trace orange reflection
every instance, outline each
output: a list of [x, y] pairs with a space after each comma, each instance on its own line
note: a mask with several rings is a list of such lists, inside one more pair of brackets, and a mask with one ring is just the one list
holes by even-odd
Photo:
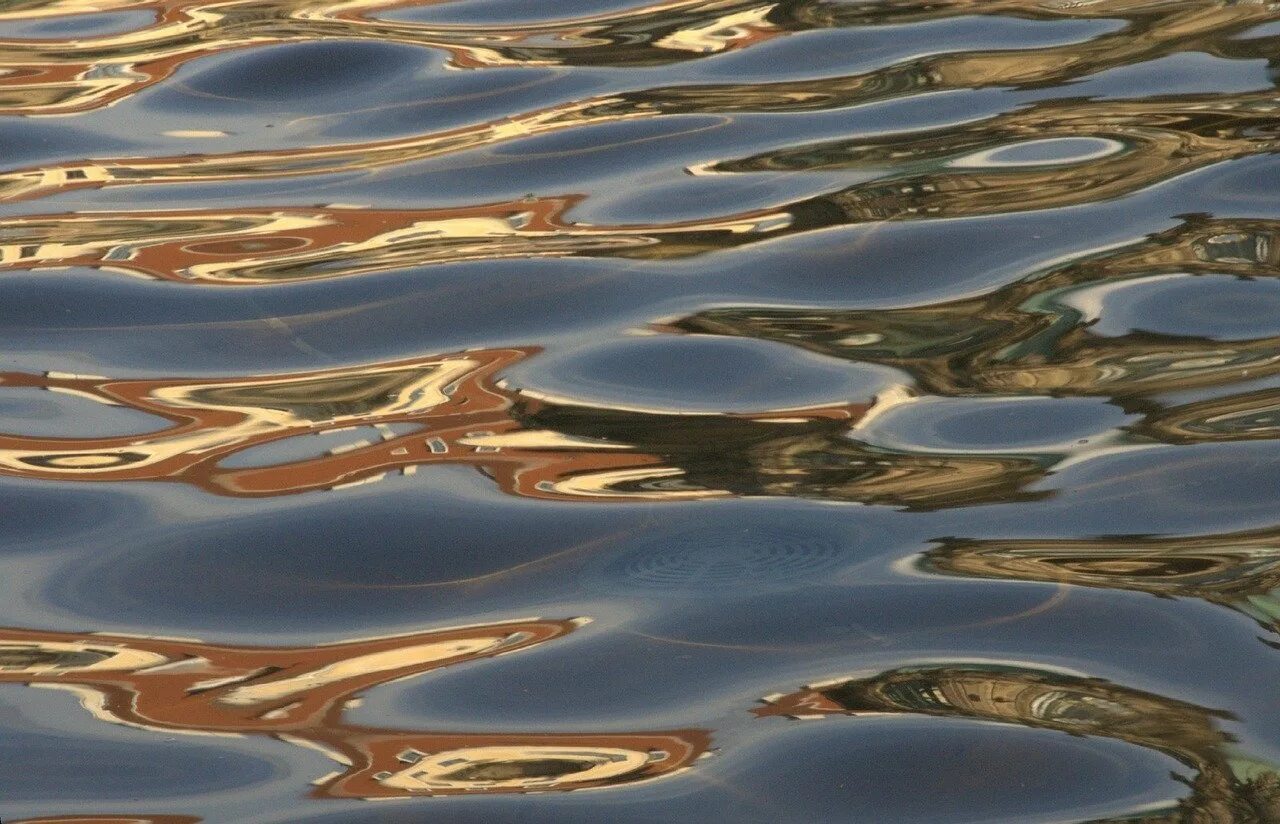
[[[1159, 9], [1116, 3], [1063, 6], [1010, 2], [990, 11], [1044, 16], [1113, 16], [1131, 19], [1128, 28], [1084, 42], [1046, 48], [953, 53], [907, 61], [863, 74], [796, 81], [674, 86], [585, 98], [437, 132], [356, 143], [152, 158], [121, 157], [16, 170], [0, 175], [0, 199], [17, 200], [88, 187], [285, 177], [375, 169], [585, 126], [669, 115], [828, 109], [935, 90], [1063, 83], [1095, 72], [1181, 52], [1213, 49], [1240, 58], [1273, 58], [1271, 40], [1238, 40], [1234, 35], [1277, 14], [1263, 4], [1161, 4]], [[1097, 130], [1131, 144], [1126, 152], [1094, 163], [1094, 174], [1047, 175], [1051, 186], [1039, 194], [1035, 175], [940, 173], [856, 188], [836, 202], [855, 219], [984, 213], [1008, 209], [1031, 192], [1036, 199], [1016, 208], [1047, 207], [1114, 196], [1209, 163], [1275, 147], [1270, 128], [1271, 93], [1250, 94], [1163, 100], [1065, 101], [1003, 116], [984, 126], [988, 139], [1007, 131], [1056, 136]], [[81, 46], [100, 59], [104, 43], [94, 38], [72, 46], [0, 41], [0, 85], [1, 113], [54, 113], [102, 105], [172, 72], [173, 61], [244, 45], [333, 37], [369, 37], [464, 49], [469, 64], [538, 63], [543, 59], [518, 50], [500, 59], [494, 56], [508, 41], [545, 36], [537, 26], [499, 33], [475, 29], [476, 47], [448, 45], [449, 37], [431, 39], [429, 27], [363, 19], [381, 0], [356, 0], [330, 9], [295, 0], [275, 0], [273, 18], [257, 3], [230, 2], [199, 7], [199, 15], [170, 24], [179, 53], [141, 63], [130, 53], [123, 69], [86, 71], [84, 65], [23, 63], [27, 51], [44, 60], [73, 60]], [[619, 55], [619, 45], [642, 43], [648, 51], [699, 54], [739, 47], [789, 31], [844, 25], [839, 12], [733, 2], [693, 4], [684, 0], [618, 13], [640, 29], [614, 29], [597, 19], [585, 28], [559, 22], [558, 37], [599, 47], [601, 55]], [[797, 155], [829, 155], [826, 146], [768, 152], [765, 156], [705, 166], [712, 170], [789, 167]], [[928, 153], [936, 135], [893, 140], [911, 154]], [[865, 6], [850, 11], [855, 24], [889, 23], [900, 10], [887, 9], [883, 20], [867, 20]], [[1189, 133], [1183, 123], [1212, 119], [1215, 115], [1238, 122], [1207, 123], [1205, 134]], [[653, 30], [641, 21], [668, 19], [677, 23]], [[115, 37], [130, 39], [168, 28], [160, 27]], [[956, 14], [956, 4], [938, 10], [938, 17]], [[73, 88], [82, 73], [91, 90]]]
[[[119, 481], [178, 480], [224, 496], [268, 496], [342, 487], [377, 480], [396, 470], [407, 475], [423, 464], [474, 465], [512, 495], [563, 500], [682, 499], [729, 495], [729, 488], [681, 482], [691, 469], [666, 456], [707, 450], [706, 436], [718, 430], [731, 438], [721, 448], [762, 450], [762, 436], [796, 449], [795, 435], [814, 429], [839, 431], [866, 413], [869, 403], [855, 403], [747, 413], [685, 413], [597, 408], [508, 389], [494, 378], [502, 369], [534, 353], [532, 348], [469, 351], [418, 359], [275, 376], [209, 379], [122, 380], [58, 373], [0, 373], [0, 387], [45, 390], [148, 413], [170, 422], [170, 426], [148, 434], [89, 438], [61, 438], [0, 434], [0, 474], [54, 480]], [[344, 437], [338, 446], [311, 437], [317, 435]]]
[[241, 285], [314, 280], [438, 263], [500, 258], [602, 254], [673, 255], [730, 245], [786, 228], [788, 214], [763, 210], [727, 218], [667, 224], [600, 226], [574, 223], [565, 216], [583, 197], [572, 195], [440, 209], [369, 209], [350, 207], [160, 211], [103, 214], [37, 215], [0, 220], [0, 269], [29, 270], [83, 266], [172, 281], [224, 285]]
[[312, 0], [108, 0], [86, 3], [69, 0], [45, 6], [0, 10], [0, 21], [114, 10], [150, 10], [156, 15], [153, 23], [140, 29], [117, 34], [62, 40], [0, 39], [0, 114], [53, 115], [77, 113], [112, 104], [164, 80], [192, 60], [236, 49], [315, 40], [375, 40], [445, 50], [453, 67], [542, 66], [579, 63], [613, 65], [661, 63], [742, 48], [786, 32], [766, 19], [773, 6], [745, 0], [663, 0], [646, 6], [554, 21], [517, 24], [469, 25], [396, 22], [374, 17], [401, 7], [429, 5], [440, 0], [344, 0], [335, 3]]
[[314, 782], [317, 797], [386, 798], [422, 795], [567, 790], [616, 785], [668, 775], [684, 768], [708, 749], [709, 737], [699, 730], [629, 734], [456, 734], [382, 729], [344, 724], [343, 715], [363, 691], [437, 669], [527, 649], [570, 633], [585, 621], [531, 619], [360, 640], [313, 647], [275, 648], [227, 646], [178, 639], [0, 629], [0, 681], [71, 690], [79, 695], [85, 708], [100, 720], [156, 731], [207, 734], [264, 734], [327, 754], [343, 768]]
[[283, 375], [208, 379], [119, 380], [61, 373], [0, 373], [0, 388], [44, 390], [147, 413], [172, 424], [148, 434], [87, 438], [0, 434], [0, 474], [49, 480], [94, 481], [181, 481], [220, 495], [254, 497], [343, 488], [436, 464], [475, 467], [510, 495], [564, 501], [676, 501], [744, 495], [782, 496], [885, 504], [921, 509], [1036, 498], [1045, 492], [1023, 492], [1059, 459], [1056, 455], [995, 455], [900, 451], [871, 447], [850, 438], [851, 429], [876, 405], [895, 403], [892, 392], [871, 401], [745, 412], [673, 412], [660, 409], [598, 406], [506, 386], [496, 375], [506, 367], [536, 353], [532, 348], [471, 350], [433, 357]]
[[[1061, 208], [1126, 196], [1206, 166], [1277, 150], [1274, 93], [1253, 92], [1234, 95], [1194, 95], [1138, 100], [1049, 101], [960, 126], [781, 148], [745, 158], [700, 164], [688, 171], [702, 175], [848, 170], [872, 179], [817, 197], [698, 220], [595, 226], [566, 217], [584, 196], [571, 194], [441, 209], [368, 209], [333, 206], [35, 215], [0, 221], [0, 268], [98, 266], [149, 276], [209, 283], [252, 283], [329, 277], [447, 261], [582, 254], [660, 260], [722, 249], [807, 231], [890, 220], [930, 220]], [[177, 183], [212, 183], [382, 168], [517, 139], [606, 122], [658, 115], [793, 107], [786, 103], [723, 100], [719, 92], [678, 89], [573, 102], [474, 125], [391, 140], [259, 151], [79, 161], [0, 172], [0, 200], [24, 200], [78, 189]], [[1068, 147], [1063, 156], [1039, 161], [1018, 155], [1038, 147]]]
[[330, 39], [366, 39], [445, 50], [453, 67], [588, 65], [613, 66], [654, 65], [733, 51], [804, 30], [911, 23], [970, 14], [1003, 15], [1049, 19], [1113, 17], [1129, 21], [1124, 29], [1082, 42], [1038, 48], [951, 53], [917, 59], [864, 75], [817, 82], [772, 84], [771, 96], [802, 97], [856, 87], [865, 93], [906, 92], [917, 89], [1058, 83], [1114, 66], [1131, 64], [1211, 44], [1221, 48], [1248, 51], [1248, 45], [1230, 43], [1232, 35], [1275, 15], [1267, 4], [1178, 2], [1157, 4], [1117, 0], [1081, 4], [1026, 1], [839, 5], [811, 2], [755, 2], [751, 0], [663, 0], [635, 8], [544, 22], [471, 25], [395, 22], [376, 16], [421, 0], [346, 0], [337, 3], [314, 0], [105, 0], [98, 2], [63, 1], [47, 4], [19, 3], [0, 12], [0, 22], [106, 10], [150, 10], [157, 16], [151, 25], [131, 32], [63, 40], [0, 40], [0, 114], [50, 115], [80, 112], [111, 104], [163, 80], [191, 60], [236, 49], [284, 43]]
[[317, 796], [340, 798], [384, 799], [416, 794], [445, 795], [600, 788], [670, 776], [689, 768], [698, 758], [707, 753], [711, 738], [704, 731], [690, 730], [656, 733], [588, 735], [436, 734], [397, 733], [365, 728], [348, 727], [318, 734], [309, 739], [353, 760], [353, 768], [318, 782]]

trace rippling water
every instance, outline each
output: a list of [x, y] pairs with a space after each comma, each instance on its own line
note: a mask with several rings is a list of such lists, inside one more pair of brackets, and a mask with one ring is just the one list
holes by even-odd
[[1206, 0], [0, 0], [0, 815], [7, 824], [194, 824], [198, 822], [1179, 822], [1280, 822], [1280, 90], [1280, 2]]

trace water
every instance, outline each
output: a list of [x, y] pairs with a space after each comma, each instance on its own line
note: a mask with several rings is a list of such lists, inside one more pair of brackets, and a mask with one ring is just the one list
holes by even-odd
[[1280, 822], [1280, 519], [1280, 90], [1280, 3], [1201, 0], [652, 0], [398, 2], [394, 0], [3, 0], [0, 8], [0, 792], [5, 823], [151, 824], [325, 822]]

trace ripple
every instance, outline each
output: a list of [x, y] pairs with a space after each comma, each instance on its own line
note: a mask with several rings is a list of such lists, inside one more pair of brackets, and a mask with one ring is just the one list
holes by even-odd
[[727, 588], [736, 593], [758, 591], [824, 580], [854, 562], [874, 541], [870, 535], [803, 524], [789, 525], [761, 522], [730, 529], [720, 526], [661, 529], [628, 541], [625, 552], [610, 555], [587, 572], [587, 580], [595, 586], [623, 593], [635, 589], [706, 594]]
[[869, 400], [892, 383], [893, 372], [806, 356], [782, 347], [756, 341], [708, 336], [686, 337], [641, 337], [584, 345], [561, 354], [551, 353], [526, 367], [505, 370], [505, 380], [527, 392], [552, 395], [582, 403], [615, 407], [638, 407], [666, 412], [708, 412], [743, 413]]
[[1280, 547], [1273, 503], [1280, 432], [1280, 143], [1276, 3], [1189, 0], [572, 0], [539, 4], [511, 0], [9, 0], [0, 3], [0, 614], [4, 820], [171, 824], [237, 820], [738, 821], [1235, 821], [1271, 820], [1280, 786], [1272, 687], [1280, 676]]
[[949, 165], [958, 168], [1008, 168], [1061, 165], [1081, 163], [1106, 157], [1124, 150], [1124, 144], [1118, 141], [1099, 138], [1080, 137], [1076, 138], [1050, 138], [1031, 140], [985, 150], [951, 161]]
[[1081, 309], [1083, 318], [1091, 322], [1090, 333], [1107, 337], [1120, 337], [1138, 332], [1183, 336], [1197, 336], [1216, 341], [1237, 341], [1280, 337], [1280, 283], [1272, 279], [1245, 279], [1228, 275], [1201, 274], [1193, 277], [1176, 275], [1131, 280], [1073, 293], [1065, 302]]
[[856, 430], [856, 437], [867, 442], [898, 448], [962, 452], [991, 451], [1069, 450], [1091, 438], [1108, 434], [1132, 418], [1119, 409], [1090, 399], [1054, 399], [1009, 397], [997, 399], [958, 398], [922, 398], [888, 408]]

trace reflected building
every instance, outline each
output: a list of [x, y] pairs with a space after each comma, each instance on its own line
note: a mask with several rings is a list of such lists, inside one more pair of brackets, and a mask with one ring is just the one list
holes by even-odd
[[1273, 633], [1280, 627], [1280, 530], [1274, 528], [1190, 537], [1139, 536], [1071, 539], [979, 540], [946, 539], [920, 557], [920, 567], [927, 572], [977, 578], [1033, 581], [1142, 592], [1162, 597], [1194, 598], [1224, 606], [1252, 617]]
[[[1276, 277], [1280, 221], [1215, 219], [1192, 215], [1180, 226], [1129, 245], [1092, 254], [975, 297], [905, 308], [843, 310], [758, 307], [716, 308], [655, 326], [661, 331], [742, 336], [782, 342], [831, 356], [892, 366], [910, 373], [920, 393], [943, 396], [1088, 395], [1122, 398], [1128, 403], [1161, 393], [1213, 388], [1280, 373], [1280, 336], [1221, 340], [1201, 335], [1131, 330], [1114, 334], [1098, 334], [1093, 327], [1110, 313], [1108, 303], [1117, 290], [1163, 287], [1173, 278], [1218, 275], [1247, 279]], [[1188, 440], [1188, 422], [1180, 420], [1182, 413], [1204, 411], [1200, 406], [1166, 412], [1152, 406], [1153, 420], [1139, 430], [1144, 434]]]
[[1097, 679], [1061, 672], [1008, 665], [955, 663], [904, 667], [864, 678], [844, 678], [815, 684], [793, 693], [768, 696], [755, 714], [805, 719], [837, 716], [915, 715], [1005, 723], [1078, 735], [1106, 737], [1163, 753], [1195, 770], [1190, 795], [1171, 808], [1123, 819], [1150, 823], [1268, 822], [1280, 813], [1280, 780], [1272, 769], [1237, 756], [1232, 750], [1233, 738], [1219, 727], [1229, 714]]
[[595, 406], [510, 387], [498, 377], [502, 370], [536, 353], [534, 349], [470, 350], [425, 358], [285, 375], [211, 379], [120, 380], [60, 373], [0, 373], [0, 391], [38, 389], [145, 413], [169, 424], [147, 433], [88, 438], [0, 434], [0, 474], [24, 478], [77, 481], [179, 481], [218, 495], [258, 497], [347, 488], [437, 465], [472, 466], [511, 495], [565, 501], [670, 501], [735, 496], [781, 496], [893, 505], [920, 509], [1037, 497], [1021, 489], [1042, 476], [1060, 456], [923, 453], [869, 447], [848, 437], [852, 426], [889, 399], [744, 413], [688, 412]]
[[85, 708], [100, 720], [153, 731], [210, 735], [266, 735], [323, 753], [339, 768], [312, 783], [317, 797], [380, 799], [427, 795], [568, 790], [612, 786], [679, 773], [708, 751], [710, 737], [700, 730], [607, 734], [434, 733], [350, 725], [343, 718], [364, 691], [427, 672], [523, 650], [567, 635], [586, 620], [531, 619], [295, 648], [265, 648], [208, 644], [193, 640], [15, 630], [0, 630], [0, 681], [76, 692]]

